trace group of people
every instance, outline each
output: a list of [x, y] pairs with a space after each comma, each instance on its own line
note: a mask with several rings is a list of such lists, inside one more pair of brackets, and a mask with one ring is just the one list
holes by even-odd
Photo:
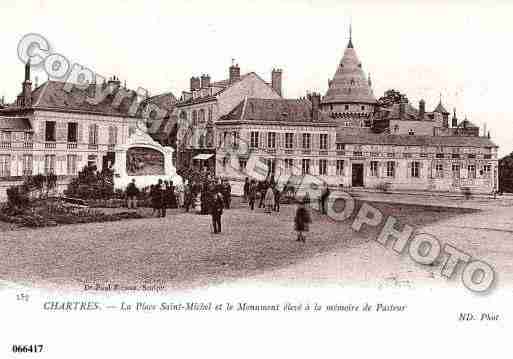
[[254, 211], [255, 201], [259, 199], [258, 209], [264, 207], [265, 213], [271, 213], [274, 211], [279, 212], [280, 210], [281, 191], [278, 187], [277, 183], [272, 180], [267, 181], [258, 181], [246, 179], [243, 188], [243, 192], [244, 200], [247, 201], [250, 209]]
[[[183, 207], [187, 213], [191, 208], [201, 214], [210, 214], [212, 218], [213, 233], [221, 233], [221, 219], [224, 209], [230, 208], [232, 192], [230, 183], [226, 180], [210, 178], [200, 181], [191, 181], [187, 183], [175, 193], [176, 189], [172, 181], [165, 181], [159, 180], [157, 184], [151, 186], [150, 195], [153, 213], [160, 217], [166, 217], [166, 208], [174, 208]], [[254, 210], [256, 201], [259, 200], [258, 208], [264, 208], [265, 213], [279, 212], [282, 195], [285, 190], [280, 191], [278, 184], [272, 179], [263, 181], [250, 180], [246, 177], [243, 188], [243, 198], [248, 203], [250, 210]], [[308, 192], [298, 203], [294, 218], [294, 227], [297, 233], [297, 241], [305, 242], [305, 232], [309, 232], [309, 225], [312, 221], [309, 210], [310, 198]], [[133, 179], [126, 190], [128, 208], [137, 208], [137, 198], [140, 192]], [[327, 200], [330, 194], [330, 190], [326, 184], [319, 198], [319, 208], [321, 214], [327, 214]]]

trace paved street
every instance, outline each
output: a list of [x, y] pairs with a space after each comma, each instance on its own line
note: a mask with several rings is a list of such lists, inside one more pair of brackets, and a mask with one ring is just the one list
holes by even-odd
[[[418, 266], [405, 256], [400, 257], [373, 241], [377, 231], [368, 227], [356, 234], [350, 227], [350, 221], [338, 223], [314, 213], [312, 226], [306, 245], [294, 241], [293, 220], [294, 206], [284, 206], [279, 214], [265, 214], [261, 209], [252, 213], [241, 205], [224, 213], [222, 235], [211, 234], [210, 217], [193, 214], [175, 213], [164, 219], [156, 218], [3, 232], [0, 241], [0, 275], [3, 280], [48, 287], [63, 286], [75, 289], [83, 288], [85, 283], [111, 283], [130, 286], [135, 285], [161, 283], [168, 289], [201, 286], [237, 280], [304, 286], [323, 284], [345, 285], [352, 284], [375, 287], [398, 286], [413, 286], [441, 282], [436, 268]], [[430, 233], [474, 256], [494, 264], [500, 276], [500, 283], [513, 283], [513, 214], [511, 208], [503, 207], [481, 211], [380, 203], [374, 203], [385, 215], [393, 214], [401, 224], [408, 224], [421, 231]]]

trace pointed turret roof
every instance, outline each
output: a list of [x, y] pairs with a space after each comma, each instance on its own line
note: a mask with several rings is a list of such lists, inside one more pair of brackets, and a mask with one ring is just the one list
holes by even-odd
[[442, 96], [440, 93], [440, 98], [439, 103], [433, 112], [435, 112], [445, 114], [449, 114], [449, 113], [445, 108], [442, 103]]
[[365, 74], [360, 61], [353, 46], [351, 28], [350, 30], [350, 38], [341, 60], [333, 78], [330, 82], [329, 88], [322, 101], [324, 103], [377, 103], [370, 85], [370, 81]]

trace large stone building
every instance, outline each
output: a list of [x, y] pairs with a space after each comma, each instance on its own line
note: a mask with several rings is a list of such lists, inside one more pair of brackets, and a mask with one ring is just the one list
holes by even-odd
[[[206, 145], [216, 162], [216, 174], [240, 184], [245, 176], [262, 177], [271, 174], [280, 181], [286, 181], [290, 175], [312, 175], [321, 180], [336, 186], [415, 191], [444, 191], [459, 192], [467, 189], [480, 193], [490, 193], [498, 188], [497, 147], [485, 133], [480, 134], [479, 128], [466, 119], [460, 122], [455, 113], [449, 122], [450, 113], [444, 108], [441, 99], [434, 111], [426, 111], [424, 100], [420, 100], [417, 108], [410, 104], [406, 96], [394, 90], [387, 91], [379, 100], [374, 96], [370, 75], [365, 75], [351, 37], [324, 97], [314, 93], [300, 99], [282, 99], [278, 90], [270, 92], [261, 80], [262, 92], [232, 91], [229, 101], [219, 101], [219, 96], [209, 95], [208, 86], [199, 85], [210, 79], [191, 79], [191, 87], [198, 95], [191, 95], [176, 107], [188, 110], [181, 117], [192, 117], [192, 124], [204, 123], [205, 139], [200, 135], [197, 143], [199, 148]], [[214, 116], [209, 106], [218, 103]]]
[[5, 199], [5, 189], [11, 185], [21, 183], [26, 175], [54, 173], [58, 178], [58, 184], [61, 188], [86, 165], [94, 165], [100, 170], [106, 166], [110, 166], [114, 160], [114, 149], [116, 145], [125, 143], [131, 130], [135, 128], [139, 111], [136, 93], [123, 87], [117, 78], [112, 78], [106, 83], [81, 86], [53, 81], [48, 81], [33, 90], [30, 78], [30, 64], [25, 66], [25, 77], [22, 87], [22, 91], [15, 102], [0, 109], [0, 200]]
[[229, 69], [229, 79], [218, 81], [211, 81], [210, 76], [204, 74], [200, 77], [191, 77], [190, 82], [190, 91], [184, 91], [180, 100], [176, 105], [176, 110], [175, 114], [178, 118], [177, 150], [178, 168], [186, 168], [192, 165], [200, 167], [207, 167], [219, 173], [219, 168], [216, 169], [216, 147], [219, 142], [219, 131], [216, 125], [218, 119], [232, 111], [245, 97], [251, 97], [263, 99], [281, 99], [281, 91], [282, 71], [276, 68], [272, 72], [270, 85], [253, 72], [241, 75], [239, 66], [233, 63]]

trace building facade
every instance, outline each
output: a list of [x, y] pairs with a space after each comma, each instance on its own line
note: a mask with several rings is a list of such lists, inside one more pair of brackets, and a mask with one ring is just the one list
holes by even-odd
[[84, 87], [67, 85], [62, 82], [48, 81], [32, 91], [30, 79], [30, 66], [27, 64], [21, 93], [15, 103], [0, 108], [0, 200], [5, 200], [5, 191], [10, 186], [22, 183], [25, 176], [52, 173], [58, 176], [58, 189], [62, 190], [70, 180], [74, 176], [86, 165], [94, 165], [100, 171], [105, 167], [109, 167], [113, 164], [115, 146], [126, 142], [130, 133], [135, 129], [138, 118], [135, 102], [136, 94], [122, 87], [117, 78], [112, 78], [108, 83], [94, 84]]
[[[382, 190], [493, 193], [498, 187], [497, 147], [486, 134], [466, 119], [460, 122], [455, 111], [451, 121], [441, 99], [435, 109], [427, 112], [424, 100], [420, 100], [417, 108], [410, 103], [407, 96], [391, 89], [378, 99], [374, 96], [370, 75], [365, 75], [351, 37], [324, 97], [314, 93], [304, 98], [297, 99], [241, 94], [232, 98], [239, 101], [228, 113], [223, 115], [234, 103], [211, 116], [198, 112], [192, 114], [193, 122], [206, 123], [214, 119], [210, 126], [214, 131], [207, 142], [215, 155], [216, 175], [229, 179], [238, 185], [246, 177], [267, 178], [271, 175], [280, 182], [286, 182], [290, 176], [312, 176], [331, 185], [346, 188], [364, 188]], [[202, 104], [216, 104], [207, 98]], [[188, 105], [189, 109], [194, 111], [196, 107]]]

